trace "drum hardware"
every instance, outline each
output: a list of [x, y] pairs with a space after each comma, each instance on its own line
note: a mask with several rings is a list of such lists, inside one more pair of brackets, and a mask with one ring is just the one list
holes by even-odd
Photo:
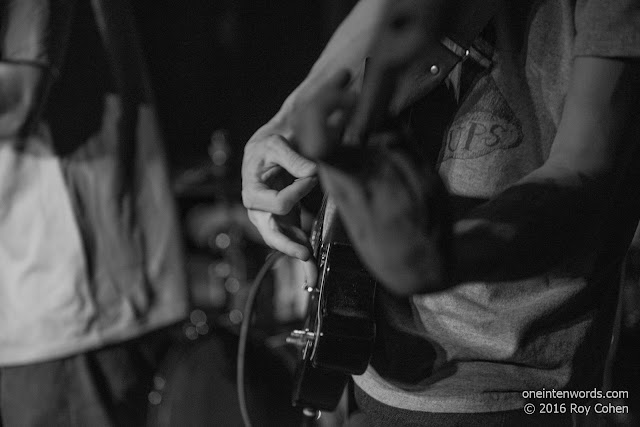
[[222, 178], [224, 177], [228, 177], [228, 160], [230, 159], [231, 151], [231, 147], [229, 141], [229, 133], [227, 130], [219, 129], [213, 132], [210, 139], [210, 143], [208, 147], [208, 152], [211, 162], [211, 170], [214, 175]]
[[227, 300], [225, 313], [220, 320], [223, 324], [238, 325], [242, 322], [243, 317], [242, 310], [242, 306], [248, 292], [247, 277], [247, 261], [245, 253], [245, 248], [243, 231], [236, 225], [232, 224], [228, 229], [217, 234], [214, 239], [214, 245], [223, 253], [223, 262], [230, 267], [224, 273], [229, 273], [224, 279], [224, 288], [227, 294]]
[[182, 171], [176, 178], [173, 183], [174, 192], [179, 200], [191, 199], [201, 202], [213, 202], [239, 200], [240, 192], [240, 178], [229, 174], [229, 162], [232, 156], [231, 144], [229, 140], [229, 132], [224, 129], [217, 129], [212, 132], [207, 150], [209, 159], [205, 165], [198, 166]]
[[[202, 310], [196, 309], [191, 311], [188, 320], [181, 325], [182, 337], [186, 338], [187, 341], [195, 341], [204, 336], [208, 335], [211, 329], [207, 314]], [[148, 400], [151, 405], [159, 405], [162, 403], [163, 395], [163, 391], [168, 381], [163, 373], [155, 373], [153, 380], [153, 388], [148, 394]]]
[[[248, 423], [252, 402], [245, 380], [249, 379], [259, 371], [247, 350], [254, 344], [247, 343], [250, 321], [259, 327], [250, 334], [255, 338], [257, 333], [266, 332], [258, 344], [271, 352], [277, 352], [288, 361], [287, 366], [292, 369], [294, 360], [284, 335], [270, 336], [269, 325], [277, 321], [271, 306], [264, 310], [264, 301], [270, 304], [270, 298], [261, 298], [258, 310], [254, 308], [258, 288], [250, 286], [249, 278], [256, 277], [253, 284], [272, 285], [276, 277], [300, 284], [298, 268], [284, 263], [273, 276], [266, 276], [280, 254], [270, 255], [267, 259], [268, 268], [263, 266], [254, 277], [252, 272], [258, 269], [254, 261], [264, 259], [268, 249], [248, 219], [246, 211], [237, 199], [240, 193], [232, 194], [224, 189], [224, 184], [229, 182], [228, 175], [229, 144], [227, 133], [215, 131], [212, 136], [208, 151], [211, 161], [210, 166], [184, 174], [176, 187], [177, 198], [189, 199], [191, 204], [183, 219], [190, 242], [198, 251], [198, 263], [189, 258], [190, 264], [196, 264], [198, 281], [191, 282], [195, 305], [200, 308], [192, 312], [188, 320], [182, 327], [183, 345], [196, 347], [216, 342], [220, 333], [226, 335], [239, 333], [236, 364], [236, 377], [237, 397], [243, 420]], [[173, 380], [168, 373], [159, 372], [154, 379], [153, 389], [148, 396], [150, 407], [158, 409], [161, 418], [175, 419], [164, 407], [174, 405], [168, 397]], [[293, 314], [301, 311], [295, 301], [282, 301], [284, 321], [291, 321]], [[178, 353], [168, 363], [178, 365], [184, 363], [191, 350], [185, 350], [186, 354]], [[291, 407], [289, 392], [286, 412], [294, 413], [298, 420], [302, 417], [298, 410]], [[245, 357], [250, 357], [251, 363], [245, 378]], [[259, 411], [251, 414], [256, 422], [261, 418]], [[264, 395], [259, 400], [269, 400], [270, 396]], [[284, 387], [289, 387], [293, 383], [291, 378]], [[207, 396], [198, 399], [206, 400]]]
[[[237, 371], [237, 355], [239, 340], [237, 331], [211, 323], [217, 313], [199, 310], [194, 310], [186, 321], [186, 325], [176, 325], [173, 342], [154, 377], [151, 390], [148, 395], [148, 427], [209, 426], [241, 426], [243, 422], [239, 408], [236, 379]], [[266, 345], [262, 336], [251, 333], [246, 337], [245, 354], [247, 366], [244, 391], [248, 409], [256, 426], [299, 426], [301, 419], [301, 413], [290, 405], [290, 399], [293, 374], [293, 362], [285, 348], [272, 348]], [[204, 324], [210, 326], [206, 332], [201, 328], [195, 339], [191, 331]]]
[[191, 312], [189, 318], [189, 323], [183, 324], [182, 329], [184, 334], [187, 339], [192, 340], [197, 340], [201, 336], [209, 334], [210, 326], [208, 323], [208, 318], [206, 314], [203, 310], [197, 309]]
[[[240, 179], [233, 174], [229, 167], [232, 156], [231, 144], [228, 131], [219, 129], [212, 132], [207, 151], [209, 159], [206, 165], [188, 170], [180, 175], [174, 184], [175, 193], [184, 210], [182, 217], [188, 244], [192, 248], [187, 257], [193, 301], [196, 307], [218, 310], [219, 314], [214, 321], [224, 327], [239, 327], [243, 318], [242, 309], [248, 293], [249, 284], [248, 280], [259, 267], [254, 260], [262, 260], [267, 255], [268, 249], [248, 218], [246, 210], [240, 202]], [[274, 323], [269, 315], [262, 310], [260, 314], [260, 321]]]

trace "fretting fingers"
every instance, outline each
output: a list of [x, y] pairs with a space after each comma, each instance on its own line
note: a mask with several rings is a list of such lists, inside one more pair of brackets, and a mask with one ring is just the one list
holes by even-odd
[[347, 88], [351, 79], [351, 74], [347, 71], [340, 71], [321, 84], [309, 91], [303, 96], [304, 100], [300, 106], [297, 118], [294, 122], [294, 128], [300, 153], [304, 156], [313, 159], [323, 159], [341, 142], [342, 134], [351, 114], [356, 101], [356, 95]]

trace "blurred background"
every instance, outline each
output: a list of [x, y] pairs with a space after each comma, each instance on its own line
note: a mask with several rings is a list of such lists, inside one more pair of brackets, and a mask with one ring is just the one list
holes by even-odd
[[[137, 0], [132, 3], [141, 35], [166, 141], [169, 164], [187, 244], [190, 283], [196, 309], [182, 331], [188, 340], [201, 342], [186, 353], [181, 350], [179, 361], [168, 362], [166, 371], [160, 375], [158, 394], [149, 396], [156, 425], [195, 424], [221, 416], [227, 425], [240, 424], [235, 397], [235, 362], [236, 328], [242, 320], [242, 310], [250, 284], [268, 251], [254, 232], [240, 203], [240, 168], [243, 146], [255, 130], [271, 118], [289, 93], [302, 80], [334, 30], [357, 1], [351, 0], [280, 0], [276, 1], [256, 0]], [[297, 266], [289, 260], [281, 260], [261, 293], [254, 322], [253, 351], [248, 356], [250, 410], [266, 425], [297, 425], [298, 419], [288, 406], [292, 371], [295, 364], [295, 352], [284, 344], [284, 338], [303, 319], [306, 300]], [[614, 389], [632, 390], [630, 405], [635, 412], [640, 404], [634, 381], [639, 377], [637, 328], [623, 328], [613, 375]], [[624, 417], [602, 421], [609, 425], [629, 425], [634, 422]], [[173, 390], [162, 382], [172, 378]], [[632, 284], [624, 289], [638, 289]], [[222, 386], [229, 393], [220, 393]], [[210, 326], [217, 332], [209, 334]], [[215, 395], [216, 399], [202, 398]]]
[[[204, 309], [221, 309], [228, 322], [238, 324], [242, 319], [240, 311], [248, 285], [261, 265], [268, 251], [246, 217], [240, 194], [240, 168], [244, 144], [258, 128], [275, 114], [286, 97], [303, 79], [334, 30], [355, 4], [356, 0], [319, 0], [308, 2], [292, 0], [267, 1], [263, 0], [138, 0], [132, 3], [152, 83], [161, 124], [163, 128], [173, 188], [177, 199], [187, 247], [190, 278], [195, 305]], [[265, 322], [271, 320], [279, 323], [300, 316], [300, 310], [276, 302], [276, 307], [262, 307]], [[91, 44], [84, 38], [71, 41], [70, 54], [83, 51], [83, 45]], [[88, 19], [76, 21], [91, 26], [91, 12], [87, 9]], [[282, 274], [296, 274], [286, 267]], [[88, 34], [87, 28], [75, 34]], [[69, 62], [76, 64], [81, 58]]]
[[178, 173], [203, 161], [207, 156], [207, 148], [212, 132], [217, 129], [227, 129], [232, 146], [232, 164], [237, 165], [240, 160], [242, 146], [255, 130], [273, 115], [289, 92], [301, 81], [333, 31], [355, 2], [351, 0], [319, 0], [304, 2], [289, 0], [268, 1], [262, 0], [191, 0], [187, 1], [165, 0], [138, 0], [132, 3], [142, 37], [159, 109], [167, 140], [167, 148], [173, 172]]
[[[155, 95], [161, 125], [164, 132], [171, 176], [185, 238], [189, 279], [194, 308], [189, 319], [177, 333], [182, 344], [174, 346], [156, 377], [155, 388], [149, 395], [150, 425], [241, 425], [235, 382], [238, 333], [249, 288], [268, 251], [248, 220], [240, 198], [240, 168], [244, 144], [258, 128], [275, 114], [286, 97], [303, 79], [334, 30], [356, 2], [352, 0], [273, 1], [257, 0], [139, 0], [132, 2]], [[290, 404], [296, 348], [286, 345], [285, 339], [293, 329], [301, 326], [305, 315], [307, 295], [302, 289], [303, 280], [296, 262], [282, 258], [263, 283], [255, 309], [246, 358], [248, 406], [257, 425], [300, 425], [300, 415]]]
[[[254, 131], [272, 117], [286, 97], [305, 76], [335, 28], [354, 6], [355, 0], [215, 0], [131, 0], [164, 134], [173, 191], [177, 200], [187, 254], [189, 282], [194, 308], [188, 320], [176, 329], [176, 344], [155, 378], [149, 397], [150, 425], [242, 425], [236, 395], [235, 375], [238, 333], [249, 288], [269, 251], [248, 221], [240, 196], [240, 167], [244, 145]], [[296, 349], [285, 344], [286, 335], [303, 323], [307, 295], [302, 290], [303, 280], [297, 263], [281, 258], [263, 285], [256, 307], [247, 356], [247, 376], [249, 408], [259, 425], [299, 425], [300, 415], [290, 407], [291, 384], [296, 361]], [[51, 114], [65, 114], [64, 102], [92, 102], [91, 94], [96, 88], [92, 77], [109, 73], [103, 51], [94, 47], [101, 44], [89, 3], [80, 1], [78, 13], [84, 17], [73, 22], [81, 31], [72, 31], [66, 64], [85, 73], [81, 79], [63, 71], [64, 96], [52, 92], [53, 99], [60, 95], [59, 108]], [[623, 330], [612, 389], [635, 390], [640, 376], [638, 361], [638, 329]], [[637, 291], [640, 275], [636, 275], [627, 288]], [[640, 394], [631, 394], [633, 409], [638, 409]], [[637, 317], [629, 323], [638, 324], [636, 306], [628, 311]], [[70, 143], [66, 150], [72, 151], [74, 138], [66, 138]], [[71, 136], [74, 129], [58, 129]]]

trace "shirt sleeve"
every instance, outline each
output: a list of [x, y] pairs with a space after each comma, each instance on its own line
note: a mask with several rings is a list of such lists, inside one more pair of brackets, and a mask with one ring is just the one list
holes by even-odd
[[576, 36], [574, 47], [574, 56], [582, 56], [617, 57], [623, 58], [627, 57], [640, 57], [640, 0], [578, 0], [576, 4], [575, 19]]

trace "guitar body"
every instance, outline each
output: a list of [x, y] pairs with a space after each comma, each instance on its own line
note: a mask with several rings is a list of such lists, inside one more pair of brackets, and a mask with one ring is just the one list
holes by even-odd
[[315, 288], [307, 288], [309, 295], [308, 314], [304, 330], [293, 332], [289, 340], [300, 347], [300, 357], [294, 381], [293, 404], [300, 407], [327, 410], [333, 410], [339, 402], [350, 375], [362, 374], [367, 368], [373, 348], [375, 337], [374, 305], [376, 282], [362, 265], [348, 239], [331, 200], [325, 200], [323, 211], [316, 221], [312, 235], [312, 241], [320, 275]]

